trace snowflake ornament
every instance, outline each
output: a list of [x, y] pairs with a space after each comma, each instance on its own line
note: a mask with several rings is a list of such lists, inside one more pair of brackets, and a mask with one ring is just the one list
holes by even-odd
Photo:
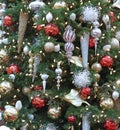
[[88, 86], [91, 84], [90, 72], [87, 70], [82, 70], [84, 71], [79, 71], [73, 75], [73, 82], [76, 87], [80, 88]]
[[98, 21], [98, 20], [100, 16], [100, 12], [99, 8], [91, 6], [85, 6], [87, 7], [83, 7], [82, 16], [82, 17], [84, 21], [93, 23], [94, 21]]

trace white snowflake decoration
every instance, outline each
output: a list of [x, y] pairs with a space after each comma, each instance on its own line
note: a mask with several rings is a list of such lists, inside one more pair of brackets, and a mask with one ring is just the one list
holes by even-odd
[[91, 83], [90, 72], [86, 70], [82, 71], [79, 71], [73, 75], [74, 80], [73, 81], [74, 85], [79, 88], [85, 87], [90, 85]]
[[98, 21], [100, 15], [100, 11], [99, 8], [91, 6], [85, 6], [87, 7], [83, 7], [83, 11], [82, 14], [83, 20], [89, 22], [93, 23], [94, 21]]

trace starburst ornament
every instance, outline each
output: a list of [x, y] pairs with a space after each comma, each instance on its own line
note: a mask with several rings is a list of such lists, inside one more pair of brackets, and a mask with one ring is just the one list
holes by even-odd
[[82, 17], [84, 21], [93, 23], [94, 21], [98, 21], [98, 20], [100, 16], [100, 12], [99, 8], [95, 7], [91, 5], [92, 6], [88, 6], [84, 7], [83, 6]]

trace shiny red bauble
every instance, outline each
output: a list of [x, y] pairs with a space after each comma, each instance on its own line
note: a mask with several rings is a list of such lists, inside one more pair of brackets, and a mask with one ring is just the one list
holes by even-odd
[[109, 12], [110, 20], [112, 23], [116, 21], [117, 18], [114, 12], [111, 11]]
[[4, 20], [3, 22], [4, 26], [9, 27], [12, 25], [13, 25], [12, 17], [10, 16], [6, 16], [5, 15]]
[[10, 74], [19, 73], [20, 71], [20, 67], [16, 64], [11, 64], [8, 68], [7, 66], [7, 70], [6, 68], [8, 74]]
[[31, 100], [31, 102], [32, 106], [37, 109], [44, 107], [46, 104], [46, 103], [45, 99], [40, 98], [42, 97], [37, 96], [35, 97]]
[[109, 119], [107, 119], [104, 124], [104, 126], [105, 130], [118, 130], [118, 123], [116, 121]]
[[95, 39], [92, 37], [90, 37], [89, 42], [89, 48], [94, 48], [95, 46]]
[[70, 115], [69, 117], [68, 115], [68, 122], [70, 123], [74, 123], [76, 121], [76, 117], [74, 115]]
[[79, 91], [79, 93], [81, 98], [84, 99], [86, 99], [89, 95], [90, 97], [91, 91], [92, 90], [88, 87], [85, 87], [83, 88]]
[[41, 90], [44, 88], [41, 86], [37, 85], [32, 88], [36, 91]]
[[58, 26], [53, 23], [51, 23], [45, 26], [45, 31], [46, 35], [51, 36], [55, 36], [59, 33], [59, 29]]
[[43, 30], [45, 25], [43, 24], [39, 25], [38, 24], [36, 28], [38, 32], [39, 31]]
[[107, 68], [112, 66], [113, 64], [113, 58], [108, 55], [107, 55], [103, 57], [102, 57], [100, 61], [101, 66], [103, 67], [107, 67]]

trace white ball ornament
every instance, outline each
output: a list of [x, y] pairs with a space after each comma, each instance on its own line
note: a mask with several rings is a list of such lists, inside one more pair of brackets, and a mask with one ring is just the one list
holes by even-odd
[[46, 15], [46, 19], [48, 23], [52, 21], [53, 17], [52, 13], [50, 12]]
[[44, 50], [49, 53], [49, 52], [53, 52], [55, 48], [55, 45], [51, 42], [46, 42], [44, 46]]
[[57, 52], [61, 51], [60, 50], [60, 45], [58, 44], [59, 45], [55, 45], [54, 51]]
[[118, 91], [114, 91], [112, 94], [112, 98], [115, 100], [117, 100], [119, 97], [119, 92]]
[[24, 54], [27, 55], [29, 52], [29, 47], [26, 45], [23, 49]]
[[116, 38], [112, 38], [110, 43], [112, 48], [118, 48], [119, 46], [119, 42]]
[[38, 11], [37, 10], [44, 7], [45, 5], [45, 3], [44, 2], [40, 0], [35, 0], [37, 1], [34, 1], [29, 4], [29, 8], [34, 11]]
[[91, 32], [92, 37], [97, 38], [99, 38], [100, 37], [102, 32], [101, 31], [99, 28], [94, 28]]
[[72, 21], [75, 21], [76, 17], [76, 14], [75, 13], [71, 13], [70, 18]]
[[8, 127], [3, 125], [1, 127], [0, 125], [0, 130], [12, 130]]
[[105, 45], [104, 47], [103, 45], [103, 49], [106, 53], [106, 51], [110, 51], [111, 47], [111, 45]]

